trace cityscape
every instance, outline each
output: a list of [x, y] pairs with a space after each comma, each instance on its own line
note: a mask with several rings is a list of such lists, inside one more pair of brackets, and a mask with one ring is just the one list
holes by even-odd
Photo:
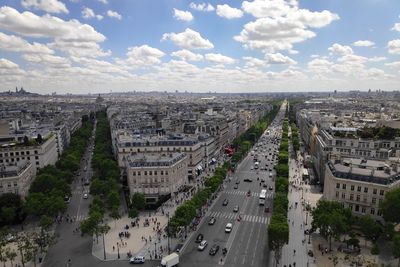
[[0, 3], [0, 262], [5, 267], [23, 267], [152, 266], [156, 267], [197, 266], [345, 267], [350, 266], [385, 267], [400, 265], [400, 4], [398, 0], [328, 1], [278, 0], [227, 1], [63, 0], [19, 0]]

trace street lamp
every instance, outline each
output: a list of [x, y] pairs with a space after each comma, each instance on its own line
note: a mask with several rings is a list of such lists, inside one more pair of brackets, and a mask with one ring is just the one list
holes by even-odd
[[119, 246], [120, 246], [118, 242], [117, 244], [117, 256], [119, 260], [120, 258]]

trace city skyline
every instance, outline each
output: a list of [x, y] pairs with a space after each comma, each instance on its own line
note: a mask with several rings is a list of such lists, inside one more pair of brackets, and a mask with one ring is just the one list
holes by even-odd
[[53, 93], [100, 93], [138, 91], [174, 91], [231, 93], [354, 90], [397, 90], [399, 84], [400, 56], [400, 2], [393, 0], [382, 2], [374, 0], [345, 2], [341, 1], [271, 1], [261, 0], [237, 2], [233, 1], [157, 1], [157, 5], [151, 1], [105, 0], [22, 0], [5, 2], [0, 8], [0, 76], [2, 80], [1, 92], [22, 86], [29, 91], [44, 94]]

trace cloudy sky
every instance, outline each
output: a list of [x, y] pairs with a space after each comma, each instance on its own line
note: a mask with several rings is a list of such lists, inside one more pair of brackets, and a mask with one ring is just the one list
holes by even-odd
[[20, 86], [37, 93], [70, 93], [123, 92], [136, 90], [147, 91], [158, 90], [162, 91], [221, 92], [266, 92], [289, 91], [364, 90], [372, 89], [395, 90], [400, 89], [400, 0], [296, 0], [212, 1], [208, 2], [176, 0], [1, 0], [0, 5], [0, 92]]

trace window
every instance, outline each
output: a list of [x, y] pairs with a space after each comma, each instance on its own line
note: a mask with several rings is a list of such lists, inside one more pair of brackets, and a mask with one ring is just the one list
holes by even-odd
[[372, 198], [372, 204], [376, 204], [376, 198]]
[[358, 212], [359, 212], [359, 205], [356, 205], [355, 207], [355, 211]]
[[39, 162], [37, 160], [36, 165], [39, 165]]
[[364, 193], [368, 193], [368, 187], [364, 187]]
[[166, 169], [165, 174], [166, 175], [168, 175], [168, 171]]
[[14, 153], [12, 152], [10, 152], [10, 156], [14, 156]]
[[33, 151], [36, 153], [34, 154], [38, 154], [38, 151], [37, 150]]
[[346, 195], [345, 193], [342, 193], [342, 199], [345, 199]]
[[356, 200], [358, 203], [360, 200], [360, 195], [357, 195]]
[[367, 201], [367, 196], [364, 196], [363, 198], [363, 202], [366, 203]]
[[351, 191], [354, 191], [354, 187], [355, 189], [354, 185], [351, 185]]
[[364, 207], [362, 207], [361, 211], [362, 213], [366, 213], [366, 208]]
[[144, 175], [147, 176], [147, 171], [144, 171]]
[[19, 156], [19, 152], [14, 153], [17, 155], [15, 156]]
[[38, 159], [40, 158], [37, 156], [35, 156], [36, 161]]
[[348, 207], [352, 212], [353, 208], [353, 205], [351, 204], [350, 203]]
[[152, 175], [152, 171], [149, 171], [149, 175]]
[[162, 169], [161, 171], [161, 175], [164, 175], [164, 171]]
[[361, 186], [358, 186], [357, 189], [358, 192], [361, 192]]
[[154, 171], [154, 175], [157, 175], [157, 171]]
[[378, 210], [377, 215], [380, 216], [382, 215], [382, 211], [380, 210]]
[[26, 151], [26, 154], [29, 155], [30, 155], [30, 151]]
[[354, 198], [354, 194], [350, 194], [350, 200], [352, 201]]
[[375, 187], [373, 190], [373, 194], [377, 194], [377, 189]]
[[[384, 190], [380, 190], [380, 195], [383, 196], [384, 194]], [[378, 213], [379, 213], [379, 212], [378, 211]]]
[[374, 215], [375, 214], [375, 210], [376, 209], [372, 208], [371, 207], [370, 214]]
[[336, 198], [339, 198], [339, 193], [340, 192], [336, 191]]
[[136, 172], [134, 170], [132, 173], [133, 176], [136, 176]]
[[345, 190], [346, 188], [346, 184], [342, 184], [342, 189]]
[[141, 172], [139, 170], [137, 174], [138, 174], [139, 177], [141, 174]]

